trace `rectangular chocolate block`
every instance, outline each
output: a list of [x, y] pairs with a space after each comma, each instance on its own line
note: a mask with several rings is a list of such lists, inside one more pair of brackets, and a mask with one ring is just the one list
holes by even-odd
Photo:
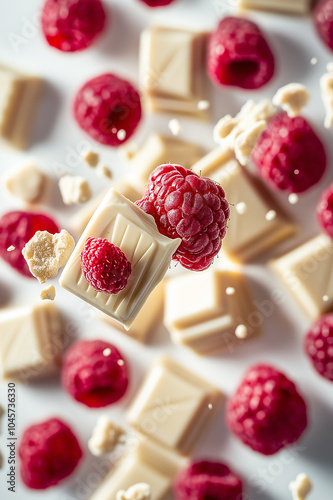
[[310, 12], [313, 2], [312, 0], [237, 0], [237, 6], [242, 9], [254, 9], [265, 10], [290, 14], [307, 14]]

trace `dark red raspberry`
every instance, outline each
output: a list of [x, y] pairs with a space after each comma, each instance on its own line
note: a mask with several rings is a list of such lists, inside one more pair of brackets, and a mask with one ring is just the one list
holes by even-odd
[[84, 404], [89, 407], [94, 408], [103, 407], [114, 403], [121, 399], [127, 390], [129, 380], [127, 364], [122, 355], [115, 346], [106, 342], [99, 340], [92, 341], [83, 341], [77, 342], [71, 346], [64, 356], [62, 371], [62, 382], [64, 387], [71, 396], [77, 401]]
[[252, 158], [263, 178], [275, 188], [292, 193], [301, 193], [307, 190], [318, 182], [324, 174], [327, 163], [325, 150], [321, 141], [309, 124], [303, 117], [298, 116], [294, 118], [289, 117], [287, 113], [283, 112], [272, 117], [266, 129], [261, 135], [252, 153]]
[[318, 33], [321, 38], [328, 47], [333, 51], [333, 0], [324, 0], [319, 2], [314, 12], [314, 22]]
[[186, 469], [180, 472], [175, 481], [174, 490], [176, 500], [204, 500], [208, 499], [221, 500], [240, 500], [242, 497], [242, 482], [225, 464], [218, 462], [203, 461], [193, 463]]
[[322, 194], [320, 198], [319, 202], [317, 206], [317, 216], [318, 222], [322, 229], [333, 239], [333, 184], [331, 184]]
[[237, 17], [226, 17], [220, 21], [217, 29], [211, 35], [208, 42], [207, 67], [208, 75], [212, 81], [218, 85], [226, 85], [237, 86], [246, 89], [258, 89], [268, 82], [273, 77], [275, 65], [273, 54], [259, 27], [254, 23], [246, 19]]
[[100, 34], [104, 28], [106, 16], [103, 6], [100, 0], [46, 0], [42, 10], [41, 20], [43, 33], [49, 45], [65, 52], [70, 52], [84, 50], [92, 44], [98, 34]]
[[18, 454], [21, 462], [20, 467], [20, 471], [23, 482], [30, 488], [35, 489], [44, 489], [57, 484], [72, 473], [77, 466], [82, 456], [82, 450], [76, 437], [70, 428], [63, 422], [56, 418], [52, 418], [43, 422], [28, 427], [24, 432], [20, 441], [18, 449]]
[[210, 179], [202, 177], [178, 165], [165, 164], [160, 166], [153, 171], [150, 177], [146, 193], [142, 199], [135, 203], [147, 213], [153, 216], [160, 232], [171, 238], [181, 238], [182, 242], [174, 254], [173, 258], [181, 263], [183, 267], [191, 270], [200, 271], [208, 268], [219, 251], [226, 232], [226, 227], [229, 216], [229, 206], [222, 188]]
[[324, 316], [314, 324], [306, 335], [304, 344], [306, 353], [311, 360], [314, 367], [320, 375], [333, 382], [333, 314], [329, 314]]
[[[60, 231], [58, 225], [49, 217], [43, 214], [18, 211], [10, 212], [3, 215], [0, 220], [0, 256], [9, 264], [21, 274], [27, 277], [33, 277], [29, 270], [28, 266], [22, 254], [22, 250], [25, 245], [34, 235], [38, 231], [47, 231], [52, 234], [54, 234]], [[6, 250], [11, 246], [15, 246], [14, 250], [9, 252]]]
[[112, 74], [104, 74], [87, 81], [76, 95], [74, 103], [74, 117], [81, 128], [95, 140], [99, 143], [115, 147], [120, 145], [127, 141], [134, 133], [141, 119], [141, 106], [140, 97], [137, 91], [129, 82], [118, 77]]
[[247, 373], [234, 395], [230, 398], [227, 404], [227, 423], [231, 431], [244, 443], [256, 451], [266, 455], [274, 454], [284, 447], [297, 441], [307, 426], [307, 411], [305, 402], [297, 390], [295, 384], [282, 373], [270, 366], [265, 364], [252, 367]]
[[172, 3], [175, 0], [139, 0], [144, 3], [150, 7], [159, 7], [166, 6]]
[[97, 291], [115, 295], [126, 287], [131, 271], [131, 264], [122, 251], [106, 239], [98, 238], [88, 238], [81, 252], [81, 265], [84, 276], [90, 285]]

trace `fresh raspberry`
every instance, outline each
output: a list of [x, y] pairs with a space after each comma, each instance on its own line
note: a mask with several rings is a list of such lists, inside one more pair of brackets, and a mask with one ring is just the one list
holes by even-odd
[[320, 198], [319, 202], [317, 206], [317, 216], [318, 222], [322, 229], [333, 239], [333, 182], [322, 194]]
[[175, 253], [173, 258], [181, 263], [183, 267], [191, 270], [200, 271], [208, 268], [219, 251], [226, 232], [226, 227], [229, 216], [229, 207], [222, 187], [209, 179], [198, 175], [178, 165], [165, 164], [158, 167], [151, 174], [146, 192], [143, 198], [135, 203], [143, 210], [153, 216], [160, 232], [171, 238], [181, 238], [181, 243]]
[[274, 454], [284, 447], [297, 441], [307, 426], [307, 411], [305, 402], [297, 390], [296, 385], [282, 373], [270, 366], [265, 364], [252, 367], [246, 374], [236, 392], [229, 400], [227, 404], [227, 422], [230, 429], [243, 443], [249, 446], [254, 450], [266, 455]]
[[139, 0], [144, 3], [150, 7], [160, 7], [170, 5], [175, 0]]
[[[52, 234], [58, 233], [60, 230], [57, 224], [49, 217], [43, 214], [18, 211], [13, 211], [3, 215], [0, 220], [0, 256], [23, 276], [34, 278], [30, 272], [27, 264], [22, 254], [22, 250], [25, 245], [34, 235], [38, 231], [47, 231]], [[6, 251], [11, 245], [16, 248], [12, 251]]]
[[18, 449], [18, 454], [21, 461], [20, 467], [20, 471], [23, 482], [30, 488], [35, 489], [44, 489], [57, 484], [72, 473], [77, 466], [82, 456], [82, 451], [79, 443], [76, 437], [70, 428], [63, 422], [56, 418], [52, 418], [43, 422], [28, 427], [24, 432], [20, 441]]
[[140, 96], [134, 87], [127, 81], [120, 78], [113, 74], [103, 74], [86, 82], [76, 95], [74, 103], [74, 116], [79, 126], [96, 141], [103, 144], [115, 147], [120, 145], [127, 141], [133, 134], [137, 127], [141, 119], [141, 107]]
[[220, 21], [217, 30], [211, 34], [208, 42], [207, 69], [208, 75], [212, 81], [218, 85], [228, 85], [240, 87], [246, 89], [258, 89], [268, 82], [272, 77], [274, 73], [275, 64], [272, 52], [259, 27], [254, 23], [246, 19], [237, 17], [226, 17]]
[[102, 32], [105, 24], [106, 15], [102, 4], [100, 0], [46, 0], [42, 11], [41, 20], [43, 33], [49, 45], [65, 52], [71, 52], [83, 50], [90, 46], [98, 35]]
[[114, 403], [121, 399], [127, 390], [128, 384], [128, 371], [127, 364], [122, 355], [115, 346], [106, 342], [99, 340], [92, 341], [79, 341], [72, 345], [66, 353], [64, 357], [62, 371], [62, 382], [64, 387], [71, 396], [77, 401], [84, 404], [89, 407], [94, 408], [103, 407]]
[[207, 499], [222, 500], [240, 500], [242, 497], [242, 482], [225, 464], [218, 462], [203, 461], [193, 463], [187, 468], [179, 473], [174, 484], [174, 492], [176, 500], [203, 500]]
[[84, 276], [90, 285], [97, 291], [115, 295], [126, 287], [131, 271], [131, 264], [122, 251], [106, 239], [89, 237], [86, 241], [81, 253], [81, 265]]
[[321, 38], [328, 47], [333, 51], [333, 0], [324, 0], [319, 2], [314, 12], [314, 22], [318, 33]]
[[327, 163], [325, 150], [321, 141], [309, 124], [304, 118], [299, 116], [292, 118], [283, 112], [272, 117], [266, 129], [261, 135], [252, 153], [252, 158], [263, 178], [275, 188], [292, 193], [300, 193], [306, 191], [320, 180], [325, 171]]
[[304, 345], [306, 353], [311, 360], [314, 367], [320, 375], [333, 382], [333, 314], [329, 314], [324, 316], [314, 324], [306, 335]]

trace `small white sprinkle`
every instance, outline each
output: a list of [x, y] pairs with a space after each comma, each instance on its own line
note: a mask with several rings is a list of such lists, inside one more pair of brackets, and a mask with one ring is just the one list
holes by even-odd
[[12, 245], [8, 247], [7, 250], [9, 252], [11, 252], [15, 250], [15, 247]]
[[246, 213], [247, 209], [247, 207], [245, 203], [243, 202], [239, 202], [241, 203], [236, 204], [235, 208], [237, 212], [237, 213], [242, 215], [242, 214]]
[[178, 119], [174, 118], [169, 121], [168, 126], [171, 132], [174, 136], [178, 136], [182, 131], [182, 127]]
[[271, 221], [275, 219], [277, 215], [277, 214], [275, 210], [271, 210], [266, 213], [265, 217], [267, 221]]
[[318, 61], [319, 60], [315, 57], [313, 57], [310, 62], [311, 62], [312, 65], [316, 65]]
[[226, 294], [229, 295], [233, 295], [235, 292], [235, 288], [231, 287], [227, 287], [226, 290]]
[[242, 339], [246, 338], [248, 334], [248, 330], [246, 326], [242, 324], [239, 324], [235, 330], [235, 334], [238, 338]]
[[293, 193], [291, 193], [288, 197], [288, 199], [289, 203], [293, 205], [297, 203], [299, 200], [299, 198], [297, 194]]
[[328, 295], [324, 295], [322, 298], [323, 301], [326, 302], [330, 299], [329, 298]]
[[123, 366], [125, 364], [124, 360], [121, 359], [117, 361], [117, 363], [119, 366]]
[[208, 405], [209, 410], [210, 409], [214, 408], [213, 407], [213, 406], [210, 402]]
[[206, 110], [210, 108], [210, 102], [207, 100], [202, 100], [198, 102], [198, 110]]
[[111, 352], [111, 349], [109, 348], [107, 348], [103, 350], [103, 355], [106, 357], [110, 356]]
[[119, 131], [118, 129], [117, 136], [118, 140], [123, 141], [126, 137], [126, 133], [124, 129], [120, 129]]

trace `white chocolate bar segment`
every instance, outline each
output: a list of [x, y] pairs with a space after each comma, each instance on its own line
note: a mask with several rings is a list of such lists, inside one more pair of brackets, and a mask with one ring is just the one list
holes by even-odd
[[312, 0], [237, 0], [237, 7], [244, 9], [256, 9], [273, 11], [280, 12], [284, 12], [290, 14], [295, 14], [302, 15], [307, 14], [310, 12], [312, 4]]
[[[180, 243], [180, 239], [171, 239], [162, 235], [157, 229], [154, 219], [112, 188], [108, 193], [88, 224], [73, 252], [61, 276], [60, 281], [61, 286], [97, 308], [122, 324], [125, 328], [129, 328], [152, 290], [163, 278], [170, 264], [173, 255]], [[122, 250], [132, 265], [132, 271], [126, 287], [117, 294], [109, 294], [98, 292], [86, 281], [81, 269], [80, 253], [88, 237], [105, 238]]]

